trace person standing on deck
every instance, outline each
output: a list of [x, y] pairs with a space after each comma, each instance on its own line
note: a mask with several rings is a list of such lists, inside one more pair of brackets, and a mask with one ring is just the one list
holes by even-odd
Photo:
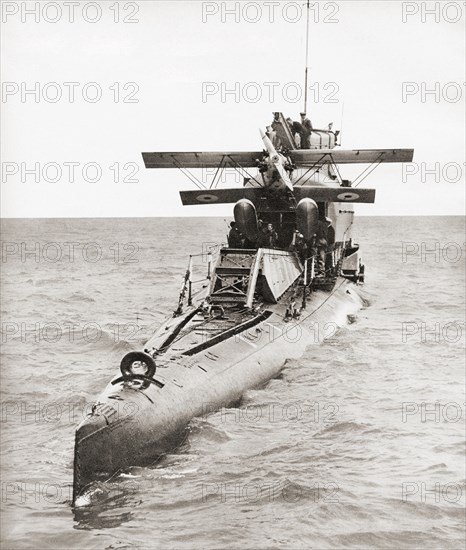
[[236, 222], [232, 221], [230, 224], [230, 231], [228, 237], [228, 244], [229, 248], [242, 248], [243, 244], [243, 239], [242, 235], [238, 229], [236, 225]]
[[274, 229], [272, 224], [270, 223], [266, 225], [263, 225], [259, 232], [257, 244], [258, 248], [274, 248], [276, 245], [278, 237], [277, 233]]
[[279, 147], [280, 143], [280, 141], [277, 135], [277, 133], [273, 128], [272, 126], [267, 126], [266, 129], [266, 134], [267, 136], [270, 140], [272, 144], [275, 148]]
[[303, 133], [304, 135], [304, 129], [301, 123], [296, 121], [294, 121], [290, 118], [287, 118], [286, 121], [289, 127], [295, 141], [297, 147], [301, 149], [302, 138]]
[[268, 247], [267, 226], [263, 225], [262, 225], [259, 230], [257, 240], [257, 248], [266, 248]]
[[318, 221], [315, 241], [316, 247], [316, 255], [317, 273], [321, 276], [325, 276], [326, 264], [326, 260], [328, 245], [328, 225], [325, 219], [319, 219]]
[[278, 239], [278, 235], [276, 231], [274, 230], [273, 226], [270, 222], [267, 226], [266, 230], [267, 246], [270, 248], [274, 248], [276, 245]]
[[301, 136], [301, 149], [310, 149], [310, 138], [313, 127], [311, 121], [307, 117], [305, 112], [300, 112], [301, 120], [301, 124], [303, 128], [303, 133]]

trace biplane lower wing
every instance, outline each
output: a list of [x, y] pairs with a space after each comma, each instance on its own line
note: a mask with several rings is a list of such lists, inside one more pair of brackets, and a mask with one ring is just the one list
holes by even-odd
[[302, 186], [300, 187], [295, 187], [293, 193], [297, 201], [307, 197], [319, 202], [339, 202], [362, 203], [375, 203], [375, 189], [360, 188], [342, 187], [303, 186]]
[[221, 204], [234, 203], [241, 199], [246, 198], [254, 202], [260, 199], [263, 194], [263, 189], [259, 188], [231, 188], [229, 189], [219, 189], [192, 191], [180, 191], [180, 195], [183, 205]]
[[406, 162], [411, 162], [413, 158], [414, 149], [357, 149], [353, 150], [331, 149], [306, 149], [304, 150], [296, 150], [290, 151], [289, 155], [294, 163], [298, 166], [310, 166], [322, 164], [352, 164], [356, 163], [363, 164], [369, 164], [381, 162], [385, 163]]
[[220, 166], [232, 166], [239, 165], [242, 167], [255, 167], [257, 164], [257, 160], [263, 158], [263, 152], [257, 152], [150, 152], [142, 153], [143, 158], [146, 168], [154, 168], [158, 169], [165, 168], [217, 168]]
[[[362, 203], [374, 203], [375, 199], [375, 190], [345, 187], [300, 186], [294, 188], [293, 193], [298, 202], [303, 198], [307, 197], [319, 202], [339, 202]], [[181, 191], [180, 194], [183, 205], [194, 205], [217, 204], [235, 203], [239, 200], [245, 198], [250, 200], [254, 203], [258, 203], [262, 197], [266, 196], [266, 191], [261, 188], [232, 188], [228, 189], [219, 189], [192, 191]]]

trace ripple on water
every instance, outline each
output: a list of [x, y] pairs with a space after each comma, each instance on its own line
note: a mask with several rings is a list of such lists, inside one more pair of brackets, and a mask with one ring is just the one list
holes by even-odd
[[[463, 222], [458, 218], [358, 219], [359, 239], [365, 258], [367, 280], [364, 290], [365, 307], [319, 347], [311, 346], [300, 359], [287, 361], [282, 376], [260, 389], [247, 392], [239, 404], [193, 422], [178, 450], [150, 466], [129, 468], [105, 483], [93, 484], [80, 507], [70, 508], [74, 429], [79, 420], [62, 413], [57, 421], [42, 416], [44, 405], [70, 406], [81, 415], [107, 383], [123, 354], [139, 346], [175, 305], [188, 254], [199, 249], [199, 243], [224, 234], [223, 219], [144, 220], [144, 232], [138, 220], [2, 220], [5, 239], [13, 241], [18, 234], [24, 240], [39, 234], [58, 242], [130, 242], [137, 234], [141, 262], [136, 266], [109, 261], [94, 264], [83, 261], [78, 253], [75, 263], [59, 264], [8, 262], [1, 267], [7, 283], [2, 308], [2, 317], [20, 322], [80, 322], [70, 338], [61, 338], [55, 343], [11, 333], [2, 349], [2, 401], [9, 401], [2, 424], [2, 475], [4, 484], [2, 535], [7, 548], [144, 548], [209, 549], [439, 548], [461, 548], [464, 535], [464, 431], [462, 423], [432, 416], [423, 417], [423, 405], [457, 403], [464, 415], [464, 338], [456, 343], [422, 339], [420, 332], [403, 340], [402, 323], [432, 323], [458, 320], [465, 334], [461, 295], [464, 279], [464, 264], [400, 262], [400, 244], [409, 232], [411, 241], [463, 242]], [[94, 343], [79, 330], [86, 322], [97, 322], [103, 333]], [[114, 327], [135, 323], [140, 329], [135, 338], [114, 337]], [[21, 415], [23, 402], [29, 412], [39, 407], [42, 415], [38, 421]], [[462, 490], [462, 497], [455, 502], [455, 489]], [[172, 240], [182, 230], [184, 239]]]

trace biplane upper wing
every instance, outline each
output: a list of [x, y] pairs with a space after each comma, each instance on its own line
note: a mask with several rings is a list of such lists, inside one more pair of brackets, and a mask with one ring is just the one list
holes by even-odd
[[389, 163], [400, 162], [411, 162], [413, 158], [414, 149], [358, 149], [352, 150], [330, 149], [308, 149], [304, 150], [293, 150], [288, 153], [294, 163], [298, 166], [312, 166], [322, 164], [350, 164], [354, 163], [369, 164], [381, 162]]
[[[306, 197], [311, 198], [317, 202], [340, 202], [363, 203], [373, 203], [375, 199], [375, 189], [367, 189], [344, 187], [302, 186], [294, 188], [293, 193], [298, 201]], [[230, 203], [234, 203], [243, 198], [249, 199], [254, 203], [258, 202], [264, 194], [264, 189], [258, 188], [243, 188], [218, 189], [193, 191], [181, 191], [180, 194], [183, 205], [197, 205]]]
[[233, 166], [238, 165], [242, 167], [253, 167], [257, 165], [257, 159], [263, 158], [263, 152], [147, 152], [142, 154], [146, 168], [217, 168], [221, 166], [229, 165]]

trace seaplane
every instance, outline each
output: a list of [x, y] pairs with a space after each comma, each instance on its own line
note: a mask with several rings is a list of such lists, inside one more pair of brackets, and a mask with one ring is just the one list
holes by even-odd
[[[354, 203], [374, 203], [376, 190], [358, 186], [381, 163], [412, 162], [413, 149], [368, 149], [346, 150], [337, 147], [338, 133], [330, 129], [311, 129], [307, 149], [298, 148], [298, 139], [282, 113], [274, 113], [270, 132], [261, 131], [262, 149], [248, 152], [148, 152], [142, 154], [147, 169], [181, 169], [199, 188], [180, 192], [183, 205], [233, 204], [234, 226], [229, 244], [206, 254], [205, 273], [201, 281], [193, 281], [193, 255], [189, 260], [176, 307], [142, 349], [133, 351], [124, 356], [118, 369], [88, 415], [77, 428], [75, 436], [73, 503], [77, 506], [95, 481], [105, 480], [131, 466], [152, 464], [175, 447], [192, 419], [239, 402], [248, 389], [261, 387], [281, 373], [287, 359], [299, 358], [309, 345], [322, 341], [325, 335], [319, 328], [330, 322], [341, 326], [364, 305], [360, 287], [364, 280], [364, 268], [358, 244], [353, 241]], [[217, 188], [221, 171], [232, 166], [242, 174], [243, 186], [225, 189]], [[342, 179], [339, 166], [352, 163], [367, 165], [364, 171], [353, 181]], [[212, 185], [207, 187], [195, 177], [192, 170], [217, 168]]]

